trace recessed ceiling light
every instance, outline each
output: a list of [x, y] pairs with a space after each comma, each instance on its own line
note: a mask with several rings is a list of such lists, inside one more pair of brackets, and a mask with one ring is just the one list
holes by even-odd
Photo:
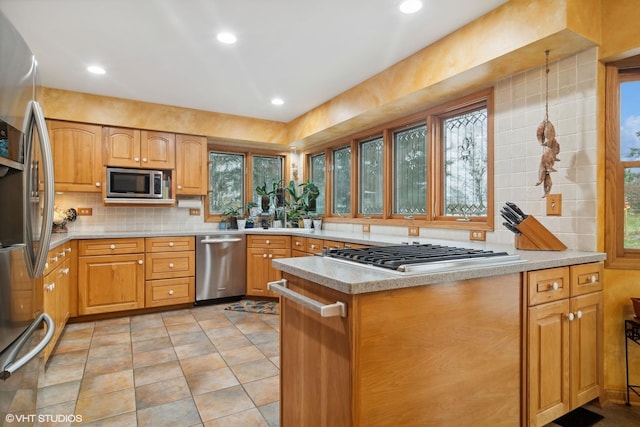
[[104, 75], [106, 72], [104, 68], [100, 66], [94, 65], [92, 65], [87, 67], [87, 71], [88, 71], [93, 74], [102, 75]]
[[271, 101], [272, 104], [275, 105], [282, 105], [284, 104], [284, 100], [280, 98], [273, 98]]
[[237, 39], [237, 38], [233, 33], [227, 32], [219, 32], [216, 37], [219, 42], [226, 44], [232, 44], [236, 43]]
[[421, 9], [423, 5], [421, 0], [405, 0], [399, 5], [399, 9], [402, 13], [409, 14], [415, 13]]

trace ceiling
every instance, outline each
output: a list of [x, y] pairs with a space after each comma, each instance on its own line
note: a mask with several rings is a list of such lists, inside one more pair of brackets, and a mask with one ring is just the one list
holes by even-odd
[[[278, 121], [288, 122], [506, 2], [502, 0], [423, 0], [424, 8], [412, 15], [401, 14], [397, 8], [400, 0], [15, 0], [0, 0], [0, 8], [19, 30], [35, 54], [41, 70], [41, 84], [48, 87]], [[224, 46], [214, 38], [219, 31], [231, 31], [237, 34], [238, 43]], [[108, 73], [100, 76], [88, 74], [86, 67], [92, 63], [102, 65]], [[272, 97], [280, 97], [286, 102], [279, 106], [271, 105]]]

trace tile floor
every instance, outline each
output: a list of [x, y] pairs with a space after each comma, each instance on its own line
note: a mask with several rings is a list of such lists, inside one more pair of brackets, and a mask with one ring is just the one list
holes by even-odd
[[[90, 426], [206, 426], [279, 426], [279, 316], [226, 311], [223, 304], [166, 312], [67, 325], [40, 383], [42, 387], [37, 396], [37, 414], [66, 415], [81, 415], [83, 423]], [[66, 425], [57, 421], [54, 426]]]
[[[67, 325], [58, 345], [41, 380], [42, 387], [37, 396], [38, 414], [62, 415], [82, 415], [83, 425], [116, 427], [151, 426], [178, 426], [231, 427], [279, 426], [279, 316], [226, 311], [227, 303], [183, 310]], [[623, 427], [640, 425], [640, 407], [610, 404], [603, 409], [588, 404], [588, 409], [603, 414], [606, 418], [595, 426]], [[57, 422], [51, 426], [62, 427], [65, 423]]]

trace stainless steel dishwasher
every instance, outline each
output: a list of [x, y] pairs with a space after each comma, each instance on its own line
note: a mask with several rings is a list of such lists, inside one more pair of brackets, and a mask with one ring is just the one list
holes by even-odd
[[196, 274], [195, 278], [196, 284], [195, 305], [222, 299], [236, 299], [246, 294], [246, 239], [244, 234], [238, 233], [230, 233], [201, 236], [196, 236]]

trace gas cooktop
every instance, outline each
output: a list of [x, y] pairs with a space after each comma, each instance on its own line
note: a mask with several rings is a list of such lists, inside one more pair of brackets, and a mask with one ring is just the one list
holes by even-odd
[[430, 244], [403, 245], [350, 249], [334, 249], [326, 251], [324, 255], [338, 260], [350, 262], [372, 267], [377, 267], [399, 272], [420, 272], [441, 271], [486, 266], [493, 266], [524, 262], [519, 255], [510, 255], [506, 252], [497, 252], [478, 249], [463, 248]]

